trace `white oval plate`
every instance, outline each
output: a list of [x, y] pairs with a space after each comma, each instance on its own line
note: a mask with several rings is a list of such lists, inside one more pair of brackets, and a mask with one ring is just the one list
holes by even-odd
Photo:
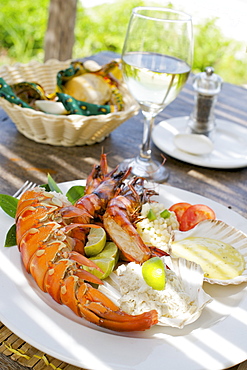
[[[246, 354], [247, 332], [246, 328], [247, 302], [247, 291], [246, 284], [234, 286], [223, 286], [205, 284], [204, 290], [214, 299], [203, 311], [198, 320], [182, 329], [156, 326], [144, 332], [122, 334], [102, 329], [76, 316], [66, 307], [59, 305], [46, 294], [40, 291], [30, 276], [24, 273], [21, 262], [20, 255], [16, 247], [3, 248], [6, 232], [13, 223], [12, 219], [0, 210], [1, 229], [0, 266], [0, 318], [3, 323], [18, 336], [36, 348], [60, 360], [76, 366], [93, 370], [163, 370], [167, 363], [174, 370], [188, 369], [193, 370], [217, 370], [227, 368], [245, 360]], [[204, 203], [214, 209], [218, 218], [242, 231], [247, 233], [247, 224], [246, 219], [224, 206], [198, 195], [165, 185], [156, 185], [160, 195], [158, 199], [168, 207], [176, 202], [185, 201], [192, 203]], [[85, 182], [76, 181], [61, 184], [60, 187], [64, 192], [74, 185], [84, 184]]]
[[177, 148], [174, 142], [174, 137], [179, 134], [186, 133], [188, 118], [190, 117], [177, 117], [161, 122], [154, 127], [152, 138], [154, 143], [160, 150], [174, 158], [191, 164], [209, 168], [229, 169], [234, 168], [241, 168], [247, 166], [247, 129], [237, 124], [224, 120], [216, 119], [216, 131], [214, 141], [214, 148], [210, 153], [203, 155], [197, 155], [185, 152]]

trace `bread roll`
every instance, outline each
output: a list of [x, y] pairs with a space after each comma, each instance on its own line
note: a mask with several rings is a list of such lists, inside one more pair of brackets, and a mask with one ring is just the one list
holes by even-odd
[[105, 81], [103, 77], [91, 73], [87, 73], [80, 76], [75, 77], [68, 81], [64, 87], [63, 92], [73, 97], [78, 100], [83, 101], [90, 103], [96, 104], [103, 105], [109, 101], [111, 97], [111, 89], [107, 82]]

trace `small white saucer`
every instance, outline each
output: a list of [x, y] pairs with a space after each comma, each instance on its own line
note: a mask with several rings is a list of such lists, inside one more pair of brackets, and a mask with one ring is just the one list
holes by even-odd
[[179, 144], [175, 143], [177, 135], [186, 134], [189, 117], [177, 117], [161, 122], [154, 127], [152, 137], [154, 144], [162, 151], [172, 157], [191, 164], [203, 167], [223, 169], [229, 169], [247, 167], [247, 128], [229, 121], [217, 119], [216, 122], [216, 130], [212, 150], [205, 154], [191, 153], [191, 149], [181, 148], [181, 141], [180, 144], [180, 148], [178, 148]]
[[211, 140], [207, 137], [205, 135], [191, 134], [182, 134], [182, 133], [174, 136], [174, 143], [177, 148], [185, 152], [195, 155], [204, 155], [210, 153], [213, 149], [213, 144]]

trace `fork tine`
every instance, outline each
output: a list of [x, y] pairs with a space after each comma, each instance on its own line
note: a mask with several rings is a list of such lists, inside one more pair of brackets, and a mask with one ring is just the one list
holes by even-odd
[[24, 192], [35, 187], [36, 185], [37, 184], [27, 180], [16, 192], [16, 193], [12, 196], [16, 198], [21, 196]]
[[23, 190], [23, 189], [27, 188], [26, 187], [29, 183], [29, 181], [27, 181], [14, 193], [13, 197], [18, 197]]

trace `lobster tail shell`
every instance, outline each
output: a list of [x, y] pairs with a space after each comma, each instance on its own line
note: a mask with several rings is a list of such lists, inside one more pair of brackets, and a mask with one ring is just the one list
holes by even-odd
[[38, 249], [44, 247], [46, 238], [59, 227], [57, 223], [53, 222], [48, 222], [50, 223], [44, 224], [42, 225], [37, 228], [31, 228], [26, 232], [24, 234], [22, 238], [20, 238], [19, 247], [19, 249], [21, 253], [23, 263], [25, 267], [28, 272], [30, 271], [30, 261], [32, 257], [37, 250]]

